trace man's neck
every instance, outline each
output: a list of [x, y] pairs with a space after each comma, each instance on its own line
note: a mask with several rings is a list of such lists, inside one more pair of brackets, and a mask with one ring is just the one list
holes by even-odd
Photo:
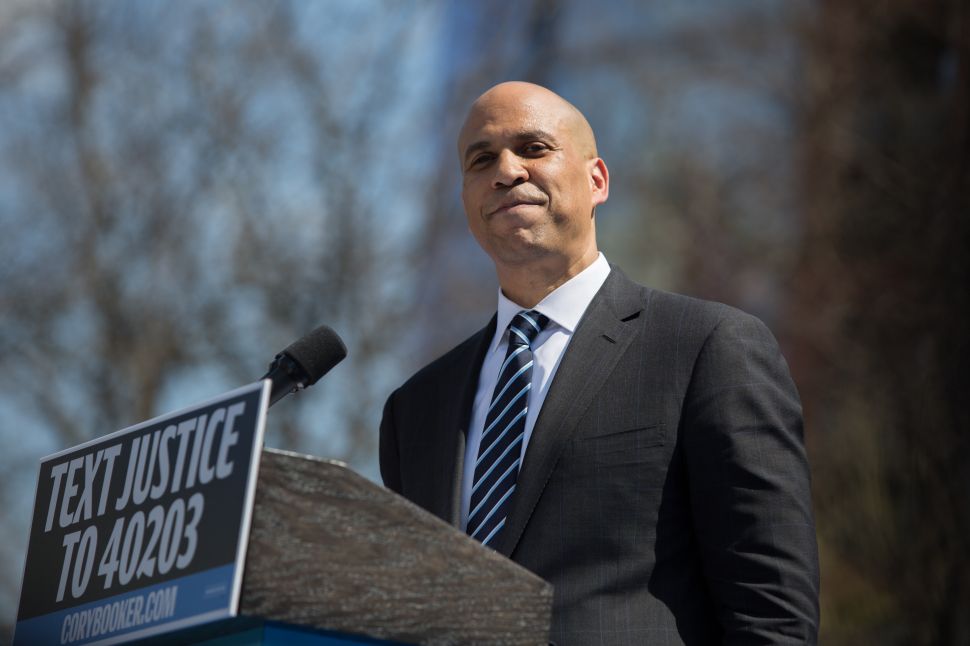
[[555, 262], [533, 263], [511, 267], [496, 266], [499, 282], [503, 293], [508, 299], [525, 308], [532, 308], [557, 288], [589, 267], [599, 256], [598, 250], [594, 247], [579, 259]]

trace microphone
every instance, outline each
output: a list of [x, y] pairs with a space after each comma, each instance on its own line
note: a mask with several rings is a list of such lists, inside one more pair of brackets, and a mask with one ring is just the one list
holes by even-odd
[[269, 406], [271, 406], [288, 394], [312, 385], [347, 356], [346, 347], [336, 332], [326, 325], [322, 325], [290, 345], [275, 357], [263, 379], [270, 379], [272, 383]]

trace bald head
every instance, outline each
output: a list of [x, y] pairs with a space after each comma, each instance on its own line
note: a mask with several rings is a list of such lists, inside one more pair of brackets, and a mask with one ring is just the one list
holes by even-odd
[[575, 106], [547, 88], [529, 82], [511, 81], [496, 85], [484, 92], [471, 106], [458, 138], [459, 154], [464, 160], [467, 152], [466, 147], [475, 143], [468, 140], [471, 133], [490, 121], [502, 119], [513, 113], [520, 113], [528, 119], [537, 123], [551, 124], [578, 149], [584, 158], [592, 159], [598, 156], [594, 134], [586, 118]]

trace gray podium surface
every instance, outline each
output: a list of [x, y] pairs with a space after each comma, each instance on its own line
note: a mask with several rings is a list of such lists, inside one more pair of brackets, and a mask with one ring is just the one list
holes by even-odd
[[266, 448], [262, 454], [239, 613], [274, 621], [415, 644], [547, 644], [553, 591], [548, 583], [387, 489], [374, 484], [339, 463]]

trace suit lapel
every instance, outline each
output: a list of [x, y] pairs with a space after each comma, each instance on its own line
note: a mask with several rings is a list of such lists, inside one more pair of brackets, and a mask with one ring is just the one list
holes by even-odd
[[614, 267], [587, 309], [568, 346], [544, 402], [532, 434], [518, 479], [513, 503], [497, 549], [506, 556], [510, 556], [515, 548], [562, 451], [568, 443], [580, 418], [629, 346], [636, 333], [636, 327], [628, 321], [643, 309], [639, 295], [640, 288]]
[[[434, 497], [429, 508], [432, 512], [456, 526], [460, 525], [460, 497], [466, 439], [471, 418], [471, 411], [483, 359], [494, 333], [497, 319], [494, 315], [489, 324], [466, 341], [464, 351], [459, 355], [445, 391], [454, 395], [442, 397], [440, 402], [435, 402], [441, 412], [436, 429], [438, 440], [433, 444], [437, 449], [433, 461], [428, 465], [432, 470], [432, 477], [436, 479], [436, 484], [432, 489]], [[441, 469], [433, 465], [445, 465]]]

